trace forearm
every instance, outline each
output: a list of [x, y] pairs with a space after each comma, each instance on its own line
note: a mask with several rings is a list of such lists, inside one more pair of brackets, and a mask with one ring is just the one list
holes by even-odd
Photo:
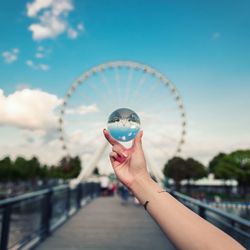
[[149, 213], [161, 227], [173, 244], [179, 249], [191, 250], [196, 249], [202, 250], [203, 249], [244, 249], [240, 244], [216, 227], [209, 223], [187, 208], [166, 192], [159, 192], [163, 189], [149, 177], [137, 179], [131, 186], [132, 191], [143, 205], [148, 200], [147, 210]]

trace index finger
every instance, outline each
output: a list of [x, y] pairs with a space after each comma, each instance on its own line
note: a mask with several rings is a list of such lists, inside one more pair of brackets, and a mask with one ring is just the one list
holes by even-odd
[[120, 143], [113, 138], [111, 136], [107, 130], [105, 128], [103, 131], [105, 137], [112, 146], [117, 145], [121, 145], [122, 146]]

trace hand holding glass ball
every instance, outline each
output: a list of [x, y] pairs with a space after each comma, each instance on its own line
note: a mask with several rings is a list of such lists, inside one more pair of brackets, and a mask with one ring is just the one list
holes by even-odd
[[[111, 114], [108, 121], [108, 130], [104, 129], [104, 135], [109, 142], [112, 146], [112, 151], [110, 154], [110, 158], [112, 166], [118, 179], [129, 188], [135, 183], [138, 178], [150, 178], [146, 167], [146, 163], [142, 146], [141, 139], [143, 134], [140, 130], [140, 122], [139, 118], [137, 114], [131, 110], [127, 109], [118, 109]], [[129, 148], [124, 147], [118, 140], [123, 141], [128, 141], [134, 139], [131, 147]]]

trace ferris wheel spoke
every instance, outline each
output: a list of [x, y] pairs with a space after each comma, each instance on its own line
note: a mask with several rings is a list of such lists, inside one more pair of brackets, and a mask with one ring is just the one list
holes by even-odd
[[140, 102], [143, 103], [146, 101], [151, 99], [152, 97], [152, 93], [153, 95], [158, 87], [158, 84], [156, 79], [151, 85], [149, 89], [148, 90], [148, 94], [143, 96], [140, 98]]
[[121, 87], [120, 81], [120, 77], [121, 77], [119, 72], [117, 68], [115, 68], [115, 80], [116, 84], [117, 100], [117, 106], [120, 107], [121, 107], [121, 98], [120, 85]]
[[157, 108], [150, 106], [149, 111], [150, 113], [154, 114], [158, 114], [158, 116], [165, 114], [165, 116], [172, 114], [170, 113], [175, 113], [175, 114], [179, 112], [179, 108], [177, 107], [173, 107], [175, 106], [167, 108], [161, 107]]
[[[85, 101], [85, 100], [90, 104], [94, 104], [96, 101], [90, 96], [86, 93], [84, 92], [76, 92], [76, 94], [74, 90], [74, 93], [72, 93], [73, 96], [73, 94], [75, 95], [80, 98], [81, 102]], [[76, 107], [71, 107], [74, 108]]]
[[[154, 112], [158, 112], [161, 108], [162, 109], [167, 106], [168, 107], [167, 105], [169, 105], [168, 102], [172, 99], [171, 96], [167, 96], [167, 95], [163, 93], [163, 94], [159, 95], [161, 96], [155, 94], [151, 95], [149, 100], [151, 101], [149, 102], [148, 103], [149, 106], [148, 111]], [[154, 93], [156, 93], [155, 91]]]
[[133, 70], [131, 69], [129, 69], [128, 76], [126, 84], [125, 95], [124, 101], [125, 105], [127, 103], [129, 103], [130, 99], [130, 94], [129, 96], [130, 90], [131, 82], [133, 78]]
[[104, 101], [104, 97], [105, 98], [103, 94], [102, 95], [103, 91], [101, 93], [100, 89], [97, 88], [93, 82], [93, 84], [89, 84], [90, 89], [92, 90], [96, 98], [97, 97], [96, 99], [99, 101], [99, 100]]
[[[108, 95], [107, 97], [106, 95], [106, 100], [107, 100], [109, 101], [105, 103], [109, 105], [108, 106], [111, 110], [115, 105], [113, 92], [110, 86], [110, 84], [107, 79], [105, 75], [104, 76], [104, 72], [102, 72], [101, 75], [101, 81], [103, 85], [103, 87], [104, 85], [107, 91]], [[105, 92], [104, 89], [103, 92]]]
[[141, 89], [144, 84], [146, 83], [147, 79], [148, 76], [145, 74], [143, 74], [139, 80], [138, 83], [137, 87], [134, 92], [133, 97], [134, 100], [137, 100]]

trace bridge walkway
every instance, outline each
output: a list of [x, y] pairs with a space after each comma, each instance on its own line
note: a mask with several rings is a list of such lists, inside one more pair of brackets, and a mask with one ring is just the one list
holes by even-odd
[[136, 206], [131, 202], [125, 205], [121, 205], [121, 200], [117, 197], [101, 197], [96, 199], [81, 209], [70, 219], [41, 244], [36, 248], [39, 250], [83, 250], [85, 249], [96, 250], [100, 249], [105, 250], [135, 250], [139, 249], [144, 250], [171, 250], [175, 249], [160, 230], [158, 226], [141, 206]]

